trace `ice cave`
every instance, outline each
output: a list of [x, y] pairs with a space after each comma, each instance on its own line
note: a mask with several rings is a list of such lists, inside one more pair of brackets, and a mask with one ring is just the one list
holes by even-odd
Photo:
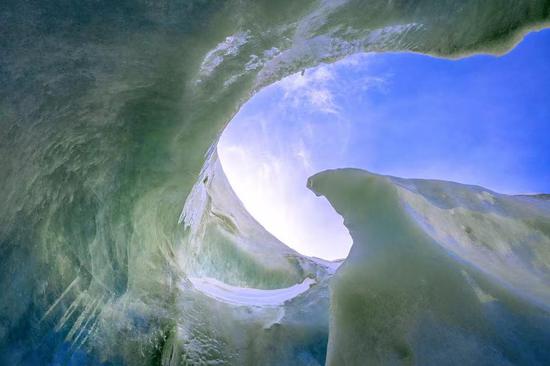
[[[418, 0], [237, 0], [219, 1], [197, 0], [133, 1], [7, 0], [0, 7], [0, 365], [550, 365], [550, 197], [545, 190], [550, 179], [550, 146], [543, 132], [549, 121], [550, 46], [550, 0]], [[308, 80], [326, 81], [329, 68], [350, 67], [375, 55], [394, 67], [395, 89], [375, 95], [375, 103], [347, 105], [349, 91], [376, 92], [377, 78], [350, 73], [340, 86], [342, 104], [336, 105], [318, 84], [307, 90], [316, 123], [301, 124], [292, 157], [308, 169], [278, 172], [303, 190], [288, 196], [270, 195], [288, 189], [269, 175], [247, 176], [267, 161], [231, 161], [231, 148], [253, 149], [248, 156], [265, 158], [276, 141], [280, 121], [255, 134], [267, 125], [241, 117], [261, 98], [277, 103], [273, 90], [283, 87], [283, 97]], [[342, 112], [368, 105], [368, 126]], [[446, 82], [456, 92], [434, 102], [438, 83]], [[364, 155], [342, 148], [344, 139], [351, 146], [370, 147]], [[467, 74], [475, 62], [484, 67], [484, 74]], [[426, 74], [408, 67], [423, 59]], [[463, 109], [451, 109], [443, 102], [463, 103]], [[262, 104], [257, 110], [267, 116], [272, 108]], [[442, 66], [461, 68], [444, 75]], [[323, 144], [322, 154], [312, 154], [316, 145]], [[459, 129], [452, 118], [469, 123]], [[302, 99], [291, 107], [303, 112]], [[294, 212], [279, 210], [294, 202]], [[411, 124], [390, 124], [411, 117]], [[411, 91], [411, 77], [421, 86]], [[510, 143], [520, 147], [505, 155]], [[449, 125], [437, 124], [443, 114]]]

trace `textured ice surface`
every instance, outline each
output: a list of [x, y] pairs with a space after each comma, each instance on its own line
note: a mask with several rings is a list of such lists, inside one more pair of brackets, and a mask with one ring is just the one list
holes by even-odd
[[351, 364], [396, 364], [445, 365], [484, 364], [489, 365], [546, 364], [550, 359], [548, 348], [533, 345], [548, 345], [550, 338], [550, 319], [548, 315], [550, 287], [550, 230], [550, 201], [535, 197], [521, 197], [501, 195], [479, 187], [434, 180], [410, 180], [378, 175], [355, 169], [344, 169], [322, 172], [310, 179], [309, 187], [318, 194], [324, 195], [344, 218], [354, 242], [350, 255], [331, 281], [331, 318], [327, 362], [332, 365]]
[[[322, 61], [335, 60], [360, 51], [410, 51], [454, 57], [476, 52], [504, 52], [528, 30], [548, 24], [548, 1], [240, 1], [21, 1], [4, 1], [0, 6], [0, 184], [2, 195], [0, 213], [0, 365], [69, 364], [164, 364], [307, 365], [324, 364], [328, 345], [328, 364], [364, 364], [365, 360], [426, 364], [548, 364], [547, 295], [547, 247], [522, 244], [524, 240], [548, 240], [548, 222], [541, 199], [527, 197], [505, 202], [506, 210], [483, 214], [480, 219], [499, 229], [507, 219], [514, 223], [513, 230], [502, 235], [507, 244], [491, 241], [480, 250], [467, 249], [470, 242], [460, 235], [460, 225], [471, 227], [473, 235], [485, 243], [491, 236], [466, 218], [443, 226], [444, 217], [431, 217], [450, 207], [429, 205], [429, 196], [410, 202], [416, 221], [400, 207], [379, 225], [362, 225], [371, 203], [352, 197], [331, 200], [357, 241], [348, 260], [338, 270], [331, 289], [329, 338], [329, 270], [312, 259], [302, 257], [278, 242], [230, 202], [234, 201], [223, 182], [213, 183], [215, 168], [207, 153], [240, 105], [262, 86]], [[187, 277], [211, 277], [232, 286], [272, 289], [294, 286], [309, 276], [317, 282], [309, 290], [275, 308], [236, 307], [208, 297], [193, 289]], [[364, 236], [375, 239], [389, 234], [400, 239], [397, 246], [365, 245]], [[446, 242], [438, 236], [454, 236], [461, 244]], [[479, 292], [498, 300], [479, 302]], [[406, 244], [410, 229], [415, 236], [408, 250]], [[420, 229], [422, 219], [425, 226], [436, 225], [439, 230]], [[506, 275], [501, 267], [504, 262], [513, 269]], [[184, 222], [177, 222], [185, 202]], [[364, 205], [353, 214], [344, 209]]]
[[223, 302], [234, 305], [261, 306], [274, 306], [281, 305], [285, 302], [295, 297], [308, 290], [311, 284], [316, 283], [313, 279], [307, 278], [299, 284], [294, 285], [287, 288], [269, 290], [265, 290], [232, 286], [228, 285], [213, 278], [202, 278], [188, 277], [195, 288], [204, 294]]

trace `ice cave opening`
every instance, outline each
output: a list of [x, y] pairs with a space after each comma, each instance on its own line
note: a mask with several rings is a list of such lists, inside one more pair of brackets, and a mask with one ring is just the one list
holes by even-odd
[[[332, 64], [325, 64], [293, 74], [261, 90], [246, 103], [225, 129], [217, 146], [220, 161], [231, 185], [246, 208], [270, 233], [301, 254], [331, 260], [346, 258], [353, 241], [340, 218], [324, 197], [316, 197], [306, 186], [308, 177], [327, 169], [353, 167], [400, 177], [440, 179], [482, 186], [507, 194], [549, 192], [550, 172], [543, 167], [550, 165], [547, 140], [541, 132], [550, 115], [543, 91], [550, 81], [546, 61], [550, 51], [550, 31], [529, 34], [515, 49], [503, 56], [478, 55], [458, 60], [450, 60], [408, 53], [356, 54]], [[517, 89], [516, 85], [530, 85]]]

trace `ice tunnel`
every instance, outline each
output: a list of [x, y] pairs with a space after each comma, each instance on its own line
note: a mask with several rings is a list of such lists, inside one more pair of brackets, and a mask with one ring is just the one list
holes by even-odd
[[69, 1], [7, 1], [0, 5], [0, 184], [2, 195], [0, 210], [0, 364], [11, 365], [318, 365], [410, 364], [427, 365], [544, 365], [550, 363], [550, 202], [546, 195], [509, 196], [475, 186], [428, 180], [410, 180], [347, 169], [324, 171], [310, 178], [308, 188], [329, 200], [354, 240], [350, 253], [343, 264], [307, 257], [287, 247], [259, 225], [236, 198], [220, 166], [215, 147], [221, 132], [243, 103], [263, 87], [302, 69], [364, 51], [405, 51], [455, 58], [476, 53], [505, 53], [527, 33], [550, 25], [549, 1], [329, 1]]

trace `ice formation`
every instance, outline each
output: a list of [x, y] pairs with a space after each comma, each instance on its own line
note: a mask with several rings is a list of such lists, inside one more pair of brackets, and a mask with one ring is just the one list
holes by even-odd
[[532, 346], [548, 344], [550, 333], [549, 304], [550, 284], [550, 201], [547, 197], [502, 195], [479, 187], [434, 180], [410, 180], [377, 175], [354, 168], [322, 172], [311, 178], [309, 184], [312, 190], [327, 197], [337, 211], [342, 215], [354, 241], [351, 253], [331, 282], [331, 321], [327, 364], [359, 364], [486, 365], [544, 364], [549, 356], [549, 350]]
[[[547, 25], [550, 15], [549, 1], [336, 1], [29, 1], [5, 1], [0, 7], [0, 186], [2, 190], [0, 220], [0, 365], [70, 364], [251, 365], [360, 365], [369, 363], [440, 365], [445, 364], [550, 364], [549, 285], [550, 201], [544, 196], [510, 197], [454, 183], [404, 180], [355, 171], [324, 172], [310, 179], [312, 190], [325, 196], [342, 216], [355, 242], [347, 260], [341, 265], [299, 255], [271, 236], [242, 208], [227, 183], [213, 150], [220, 132], [242, 104], [261, 87], [301, 69], [361, 51], [410, 51], [455, 58], [477, 52], [504, 53], [528, 31]], [[235, 297], [246, 287], [255, 294], [291, 291], [268, 305], [224, 302], [193, 284], [195, 278], [212, 278]], [[293, 287], [306, 282], [310, 287], [302, 292]]]

